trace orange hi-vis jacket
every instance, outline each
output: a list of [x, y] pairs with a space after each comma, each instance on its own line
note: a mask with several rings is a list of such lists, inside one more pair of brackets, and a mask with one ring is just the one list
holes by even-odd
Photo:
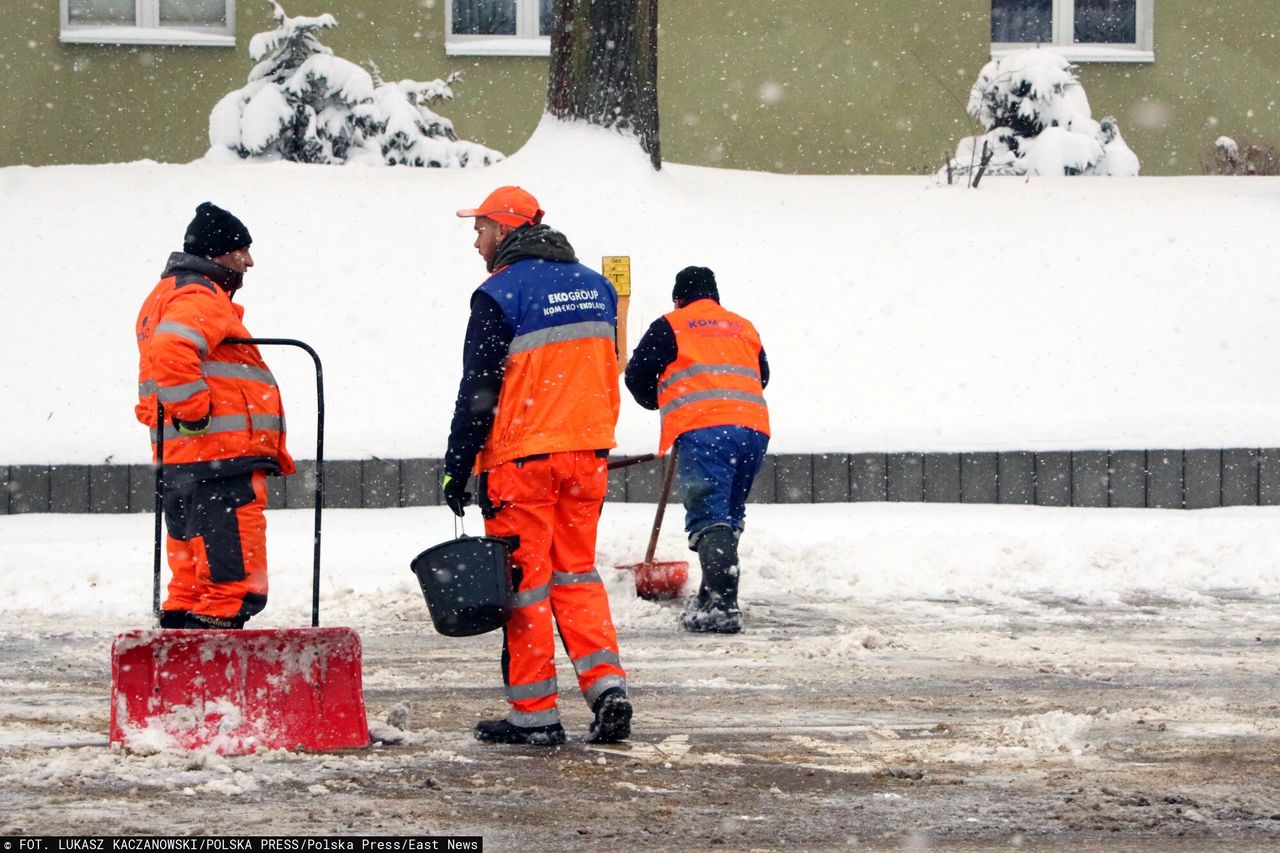
[[617, 296], [612, 284], [600, 274], [579, 263], [522, 260], [496, 271], [479, 289], [495, 300], [514, 335], [508, 349], [498, 403], [489, 437], [477, 457], [474, 471], [481, 473], [510, 460], [553, 452], [609, 449], [615, 446], [614, 431], [620, 409], [615, 339]]
[[[210, 465], [211, 470], [253, 467], [279, 470], [282, 474], [294, 474], [295, 466], [285, 447], [285, 419], [279, 387], [255, 345], [225, 343], [225, 338], [250, 337], [242, 322], [243, 310], [219, 284], [230, 271], [204, 259], [182, 253], [172, 254], [163, 277], [144, 302], [135, 325], [140, 358], [138, 400], [135, 412], [139, 421], [151, 428], [153, 447], [156, 440], [157, 397], [164, 407], [165, 465], [244, 460], [240, 466]], [[179, 434], [171, 420], [197, 422], [210, 415], [209, 428], [196, 436]]]
[[701, 299], [664, 315], [676, 336], [677, 356], [658, 379], [658, 399], [661, 421], [660, 454], [665, 454], [681, 433], [707, 427], [733, 425], [746, 427], [769, 435], [769, 422], [759, 367], [762, 344], [758, 332], [748, 320], [725, 309], [712, 299]]

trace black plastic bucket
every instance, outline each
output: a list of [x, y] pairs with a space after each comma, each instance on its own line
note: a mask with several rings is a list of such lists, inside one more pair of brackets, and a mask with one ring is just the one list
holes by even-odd
[[463, 536], [437, 545], [422, 552], [411, 562], [411, 568], [417, 577], [436, 631], [447, 636], [469, 636], [485, 633], [501, 627], [510, 617], [512, 592], [511, 577], [512, 563], [510, 542], [500, 538]]

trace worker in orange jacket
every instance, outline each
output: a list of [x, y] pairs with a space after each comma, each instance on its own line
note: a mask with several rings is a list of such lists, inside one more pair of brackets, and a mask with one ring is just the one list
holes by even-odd
[[[187, 229], [182, 252], [171, 253], [161, 279], [143, 303], [135, 324], [140, 358], [137, 419], [151, 429], [154, 454], [157, 429], [164, 428], [163, 500], [168, 561], [173, 574], [160, 618], [161, 628], [236, 629], [264, 608], [267, 598], [266, 518], [266, 475], [293, 473], [296, 466], [286, 450], [284, 412], [277, 384], [255, 345], [228, 343], [226, 339], [250, 337], [242, 321], [244, 308], [232, 301], [252, 263], [250, 234], [238, 217], [208, 202], [200, 204]], [[157, 423], [158, 403], [163, 406], [164, 424]]]
[[738, 596], [739, 578], [738, 541], [744, 528], [746, 501], [765, 456], [770, 434], [768, 411], [762, 391], [769, 381], [769, 366], [759, 334], [748, 320], [721, 307], [714, 272], [694, 265], [678, 272], [672, 296], [675, 310], [654, 321], [637, 346], [628, 363], [624, 380], [639, 405], [661, 411], [660, 455], [676, 447], [679, 478], [684, 491], [689, 548], [698, 553], [702, 577], [697, 595], [689, 598], [679, 621], [690, 632], [736, 633], [743, 628]]
[[557, 704], [558, 691], [554, 658], [556, 628], [576, 671], [578, 686], [595, 714], [588, 733], [592, 742], [615, 742], [629, 737], [632, 711], [605, 588], [595, 566], [596, 531], [607, 487], [607, 457], [619, 411], [618, 368], [615, 341], [617, 294], [607, 279], [579, 262], [565, 236], [541, 223], [543, 212], [534, 196], [517, 187], [500, 187], [474, 209], [458, 210], [459, 217], [474, 217], [475, 245], [492, 275], [473, 293], [464, 349], [464, 368], [449, 436], [443, 490], [448, 506], [460, 517], [470, 497], [465, 484], [474, 469], [486, 534], [514, 542], [513, 613], [504, 630], [502, 669], [510, 710], [505, 719], [478, 722], [474, 735], [483, 742], [554, 745], [565, 741]]

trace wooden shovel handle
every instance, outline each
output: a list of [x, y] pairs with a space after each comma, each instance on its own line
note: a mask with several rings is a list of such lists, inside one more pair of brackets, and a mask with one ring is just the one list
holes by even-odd
[[668, 499], [677, 462], [677, 452], [673, 446], [666, 461], [660, 497], [657, 506], [652, 530], [645, 557], [644, 564], [648, 565], [652, 564], [661, 527]]

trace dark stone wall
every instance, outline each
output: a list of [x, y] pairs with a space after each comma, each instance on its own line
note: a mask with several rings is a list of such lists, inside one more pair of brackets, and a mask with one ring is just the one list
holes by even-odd
[[[1195, 449], [1037, 452], [782, 454], [768, 455], [749, 498], [752, 503], [829, 503], [875, 501], [967, 503], [1015, 503], [1046, 506], [1186, 508], [1280, 504], [1280, 449]], [[151, 512], [154, 508], [154, 468], [146, 465], [1, 465], [0, 515], [37, 512], [86, 513]], [[383, 508], [442, 504], [440, 459], [327, 460], [323, 482], [326, 508]], [[608, 501], [656, 503], [662, 482], [662, 461], [654, 460], [611, 472]], [[297, 475], [268, 479], [270, 508], [314, 508], [317, 481], [314, 461], [299, 461]], [[671, 499], [678, 503], [682, 497], [677, 481]]]

